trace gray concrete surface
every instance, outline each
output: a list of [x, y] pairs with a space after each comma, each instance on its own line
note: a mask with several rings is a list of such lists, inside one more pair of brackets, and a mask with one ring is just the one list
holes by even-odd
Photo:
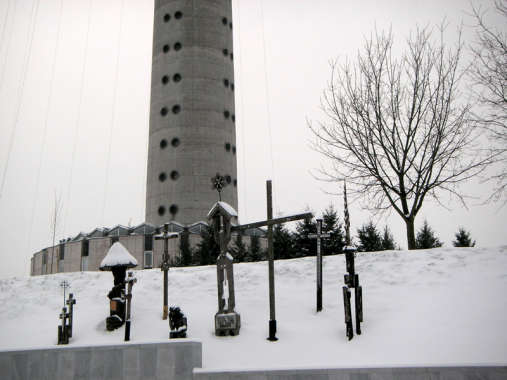
[[194, 380], [299, 380], [418, 380], [503, 380], [507, 379], [507, 366], [457, 366], [451, 367], [375, 368], [356, 368], [322, 369], [265, 370], [237, 371], [208, 371], [204, 369], [194, 369]]
[[[233, 32], [231, 0], [155, 0], [153, 41], [149, 139], [146, 204], [146, 222], [160, 225], [173, 219], [186, 225], [205, 219], [210, 207], [218, 200], [218, 193], [212, 189], [210, 180], [217, 172], [224, 176], [230, 176], [231, 183], [223, 190], [222, 199], [237, 209], [237, 171], [234, 92], [234, 65]], [[169, 209], [173, 205], [177, 206], [177, 212], [172, 214]], [[180, 106], [178, 114], [172, 111], [175, 105]], [[179, 174], [173, 178], [170, 174], [175, 171]], [[172, 145], [175, 138], [179, 144]], [[174, 79], [177, 74], [179, 80]]]
[[173, 341], [160, 343], [130, 344], [79, 347], [65, 346], [55, 346], [54, 348], [17, 351], [0, 351], [0, 380], [32, 380], [45, 379], [50, 380], [67, 379], [100, 380], [104, 379], [147, 380], [163, 379], [172, 380], [192, 380], [192, 369], [202, 365], [202, 347], [201, 342], [191, 341]]

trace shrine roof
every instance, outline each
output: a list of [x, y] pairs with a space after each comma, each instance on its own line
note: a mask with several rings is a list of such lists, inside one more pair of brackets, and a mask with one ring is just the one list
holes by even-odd
[[129, 252], [120, 242], [115, 242], [110, 248], [100, 265], [100, 270], [108, 270], [113, 267], [120, 266], [124, 266], [129, 268], [134, 267], [138, 265], [137, 261]]
[[217, 201], [213, 206], [206, 217], [210, 218], [219, 210], [221, 210], [226, 214], [231, 217], [236, 217], [238, 216], [237, 212], [232, 206], [227, 203], [222, 201]]

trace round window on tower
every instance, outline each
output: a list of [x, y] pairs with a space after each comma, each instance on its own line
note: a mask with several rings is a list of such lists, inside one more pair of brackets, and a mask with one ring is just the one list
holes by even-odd
[[223, 17], [222, 20], [223, 25], [227, 25], [228, 21], [226, 17]]
[[180, 145], [180, 141], [179, 138], [176, 137], [171, 140], [171, 145], [174, 147], [178, 147]]
[[174, 16], [176, 19], [181, 19], [182, 17], [182, 13], [181, 11], [177, 11]]
[[166, 210], [164, 206], [161, 206], [158, 208], [158, 212], [159, 216], [163, 216], [164, 215]]
[[169, 14], [165, 14], [163, 18], [164, 22], [166, 22], [166, 23], [170, 21], [171, 16]]
[[229, 87], [229, 80], [225, 78], [223, 79], [223, 83], [225, 87]]
[[232, 149], [233, 154], [236, 154], [236, 146], [233, 146]]
[[165, 181], [167, 177], [165, 172], [163, 172], [159, 174], [159, 180], [160, 182], [164, 182]]
[[181, 110], [181, 109], [180, 105], [174, 105], [172, 108], [173, 115], [174, 114], [178, 114]]
[[166, 85], [169, 81], [169, 76], [165, 75], [162, 77], [162, 84]]
[[176, 82], [180, 82], [182, 78], [180, 74], [178, 73], [177, 73], [173, 75], [173, 81]]
[[176, 215], [178, 211], [178, 206], [176, 204], [172, 204], [169, 209], [169, 211], [172, 215]]
[[176, 170], [173, 170], [170, 175], [172, 180], [176, 180], [178, 179], [180, 175], [179, 174]]
[[224, 56], [228, 56], [229, 52], [228, 53], [228, 49], [223, 49], [222, 51]]
[[233, 92], [234, 90], [234, 85], [235, 84], [231, 83], [230, 87]]
[[230, 59], [233, 60], [233, 54], [231, 51], [230, 55]]
[[231, 149], [231, 144], [229, 143], [225, 143], [225, 149], [228, 153]]
[[166, 43], [163, 47], [163, 51], [164, 53], [168, 53], [170, 49], [170, 46], [167, 44]]
[[235, 116], [233, 113], [231, 117], [232, 122], [235, 122]]
[[225, 179], [228, 185], [229, 184], [232, 182], [232, 179], [230, 175], [226, 175], [225, 178]]
[[228, 119], [230, 116], [230, 112], [228, 110], [224, 110], [223, 114], [226, 119]]
[[166, 107], [162, 107], [164, 108], [161, 108], [160, 113], [162, 116], [166, 116], [168, 112], [168, 109]]
[[161, 149], [165, 149], [167, 147], [167, 143], [168, 144], [166, 139], [162, 139], [160, 142], [160, 147]]
[[176, 42], [174, 45], [174, 49], [177, 51], [178, 51], [182, 48], [182, 44], [180, 42]]
[[237, 181], [235, 178], [233, 182], [234, 187], [237, 187]]

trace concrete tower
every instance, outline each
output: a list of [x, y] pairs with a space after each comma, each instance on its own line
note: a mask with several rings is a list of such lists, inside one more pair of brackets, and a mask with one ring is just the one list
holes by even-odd
[[229, 184], [222, 193], [222, 199], [237, 209], [237, 174], [236, 155], [232, 18], [231, 0], [155, 0], [149, 138], [146, 205], [146, 221], [158, 225], [171, 220], [186, 224], [205, 219], [211, 205], [218, 200], [218, 193], [212, 189], [211, 178], [219, 172]]

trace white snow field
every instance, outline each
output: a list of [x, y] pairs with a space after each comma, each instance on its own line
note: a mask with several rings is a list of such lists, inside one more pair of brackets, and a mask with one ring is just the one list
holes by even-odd
[[[217, 309], [216, 266], [171, 268], [169, 275], [169, 304], [180, 306], [188, 318], [188, 337], [203, 341], [203, 368], [259, 368], [424, 365], [507, 364], [507, 246], [493, 248], [444, 248], [414, 251], [391, 251], [357, 254], [356, 267], [363, 287], [364, 307], [363, 334], [348, 342], [345, 336], [342, 293], [345, 259], [343, 255], [324, 257], [324, 310], [317, 314], [315, 310], [315, 257], [275, 262], [278, 333], [279, 342], [267, 342], [269, 311], [267, 262], [235, 264], [234, 268], [237, 311], [241, 314], [242, 327], [238, 337], [214, 337], [214, 315]], [[111, 272], [79, 272], [23, 278], [0, 279], [0, 350], [56, 345], [58, 318], [63, 302], [62, 290], [58, 284], [66, 278], [76, 299], [73, 336], [70, 346], [123, 342], [124, 329], [106, 332], [105, 319], [109, 314], [109, 301], [106, 296], [113, 284]], [[162, 320], [162, 273], [159, 269], [135, 271], [138, 281], [133, 290], [131, 342], [135, 343], [168, 340], [168, 322]]]

